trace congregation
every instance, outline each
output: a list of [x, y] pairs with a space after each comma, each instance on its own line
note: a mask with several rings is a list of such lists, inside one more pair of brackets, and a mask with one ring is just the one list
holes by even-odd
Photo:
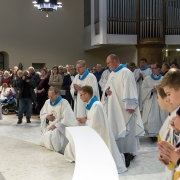
[[106, 62], [107, 67], [103, 67], [100, 63], [96, 67], [88, 68], [84, 60], [77, 61], [75, 65], [57, 66], [53, 66], [51, 70], [44, 67], [40, 70], [35, 70], [32, 66], [24, 71], [16, 66], [12, 69], [6, 70], [0, 70], [0, 82], [1, 90], [0, 103], [8, 102], [14, 98], [17, 104], [18, 112], [17, 124], [22, 124], [24, 115], [26, 118], [26, 122], [31, 124], [31, 115], [34, 110], [39, 116], [41, 120], [41, 127], [42, 135], [39, 144], [50, 150], [64, 154], [65, 159], [70, 162], [76, 161], [74, 145], [69, 142], [65, 135], [65, 128], [76, 126], [89, 126], [97, 132], [103, 140], [111, 153], [116, 165], [118, 173], [124, 173], [130, 165], [130, 163], [135, 157], [140, 147], [139, 138], [146, 134], [153, 142], [159, 141], [158, 146], [160, 152], [159, 161], [166, 165], [167, 180], [178, 179], [180, 176], [180, 139], [179, 137], [180, 133], [179, 116], [180, 118], [179, 102], [180, 94], [179, 90], [180, 86], [180, 71], [177, 63], [169, 64], [165, 62], [161, 65], [157, 63], [148, 64], [147, 60], [143, 57], [140, 61], [139, 67], [133, 62], [122, 64], [119, 59], [114, 53], [107, 57]]

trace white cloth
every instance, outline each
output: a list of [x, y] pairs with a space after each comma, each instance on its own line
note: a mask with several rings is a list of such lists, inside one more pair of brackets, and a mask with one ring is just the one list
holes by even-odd
[[135, 69], [133, 73], [135, 80], [137, 89], [138, 101], [139, 107], [141, 111], [142, 107], [142, 101], [141, 97], [140, 90], [142, 84], [142, 80], [138, 78], [140, 78], [140, 73], [141, 73], [140, 69]]
[[[108, 123], [107, 116], [102, 104], [98, 101], [95, 101], [90, 110], [87, 111], [87, 125], [91, 127], [93, 129], [99, 134], [106, 144], [110, 151], [113, 157], [117, 167], [118, 173], [121, 173], [127, 171], [126, 167], [125, 166], [124, 161], [118, 149], [112, 132]], [[74, 161], [75, 159], [74, 154], [74, 148], [72, 151], [72, 145], [67, 144], [69, 145], [66, 147], [64, 155], [67, 160], [70, 161]]]
[[[127, 138], [127, 136], [132, 129], [130, 128], [134, 128], [133, 133], [134, 131], [134, 137], [143, 136], [144, 134], [144, 129], [139, 110], [138, 104], [137, 91], [135, 81], [132, 72], [126, 68], [124, 68], [117, 72], [111, 72], [109, 76], [108, 81], [105, 88], [106, 90], [109, 86], [112, 93], [112, 95], [106, 97], [104, 92], [102, 98], [102, 104], [106, 106], [108, 117], [109, 123], [114, 135], [115, 139], [117, 140], [120, 138]], [[130, 127], [130, 121], [131, 121], [133, 120], [135, 121], [135, 125], [134, 127]], [[131, 144], [132, 143], [134, 139], [128, 138], [126, 142], [127, 143]], [[127, 111], [126, 110], [129, 109], [133, 109], [136, 111], [132, 114], [131, 114]], [[127, 152], [131, 152], [132, 146], [131, 149], [127, 148], [125, 153]], [[138, 137], [135, 141], [139, 141]]]
[[96, 95], [99, 100], [99, 93], [97, 80], [95, 76], [91, 73], [89, 73], [85, 79], [81, 81], [80, 79], [79, 81], [79, 75], [76, 75], [71, 85], [71, 94], [74, 100], [74, 109], [75, 117], [86, 117], [86, 103], [83, 102], [80, 98], [80, 94], [81, 93], [77, 92], [77, 96], [74, 96], [74, 92], [75, 92], [73, 84], [76, 84], [82, 87], [83, 86], [88, 85], [92, 87], [93, 89], [93, 95]]
[[[163, 125], [160, 130], [159, 133], [159, 137], [161, 140], [165, 140], [170, 143], [174, 145], [173, 142], [173, 129], [170, 125], [170, 121], [176, 114], [176, 112], [179, 107], [173, 111], [170, 116], [168, 116], [163, 124]], [[168, 169], [166, 165], [165, 172], [166, 170], [166, 179], [164, 180], [172, 180], [174, 175], [175, 169], [175, 168], [171, 170]]]
[[156, 84], [162, 80], [163, 77], [161, 77], [161, 79], [157, 80], [152, 79], [151, 76], [147, 76], [143, 81], [142, 86], [142, 91], [143, 107], [143, 111], [142, 118], [145, 129], [149, 134], [150, 137], [157, 136], [162, 125], [164, 121], [168, 115], [168, 112], [164, 110], [162, 110], [158, 104], [157, 99], [157, 95], [156, 93], [152, 93], [151, 90], [155, 88], [155, 84]]
[[[50, 150], [53, 150], [59, 152], [63, 152], [65, 148], [65, 147], [68, 142], [65, 136], [65, 127], [68, 126], [74, 126], [78, 125], [76, 119], [72, 110], [67, 100], [63, 99], [57, 104], [58, 105], [52, 106], [50, 104], [50, 100], [47, 100], [44, 105], [40, 113], [41, 125], [41, 129], [43, 133], [40, 140], [39, 145], [43, 146]], [[55, 116], [55, 121], [51, 122], [49, 120], [49, 126], [46, 122], [46, 118], [48, 114], [49, 115], [52, 114]], [[54, 125], [57, 127], [53, 130], [48, 131], [49, 127], [53, 125]]]
[[102, 92], [103, 92], [108, 79], [110, 73], [108, 69], [106, 69], [102, 74], [101, 78], [99, 82], [99, 84], [101, 87]]
[[0, 99], [2, 100], [7, 99], [7, 98], [10, 93], [10, 88], [5, 88], [7, 89], [2, 88], [2, 91], [0, 95]]
[[139, 87], [139, 105], [140, 111], [143, 111], [143, 105], [142, 100], [143, 102], [142, 97], [142, 87], [141, 89], [142, 85], [142, 82], [145, 78], [146, 77], [152, 74], [152, 70], [150, 68], [146, 68], [148, 69], [142, 71], [142, 70], [139, 69], [139, 70], [143, 77], [143, 79], [140, 79], [138, 83]]

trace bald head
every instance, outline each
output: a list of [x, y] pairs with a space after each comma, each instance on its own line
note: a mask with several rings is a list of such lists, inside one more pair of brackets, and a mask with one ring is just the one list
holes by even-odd
[[101, 72], [102, 68], [102, 65], [101, 64], [97, 64], [96, 67], [97, 72]]

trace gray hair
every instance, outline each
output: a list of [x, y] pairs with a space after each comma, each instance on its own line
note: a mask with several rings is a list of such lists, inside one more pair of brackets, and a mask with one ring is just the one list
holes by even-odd
[[48, 93], [50, 91], [54, 91], [55, 94], [60, 94], [60, 89], [56, 87], [52, 86], [50, 86], [48, 90]]
[[35, 73], [35, 71], [34, 67], [31, 66], [27, 69], [29, 70], [30, 69], [34, 71]]

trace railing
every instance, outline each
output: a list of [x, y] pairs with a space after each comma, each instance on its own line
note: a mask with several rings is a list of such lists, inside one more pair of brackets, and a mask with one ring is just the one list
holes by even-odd
[[166, 0], [166, 35], [180, 35], [180, 0]]
[[137, 0], [107, 0], [107, 34], [136, 34], [136, 26], [137, 18], [136, 13], [138, 12], [136, 11], [137, 5]]

